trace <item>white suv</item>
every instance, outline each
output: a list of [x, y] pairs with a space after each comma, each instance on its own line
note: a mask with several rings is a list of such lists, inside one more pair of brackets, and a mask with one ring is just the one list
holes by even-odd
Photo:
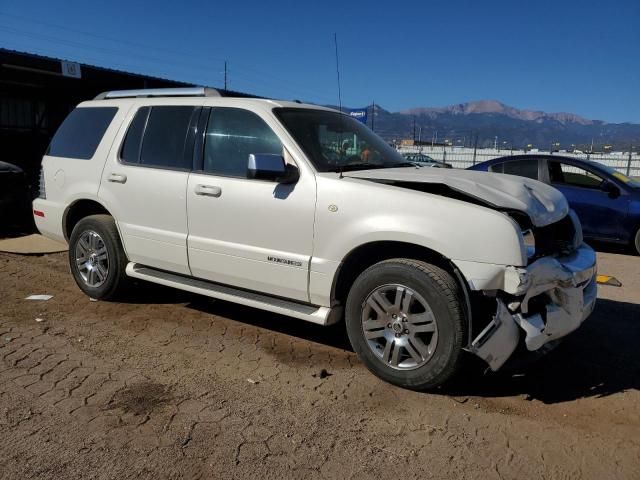
[[108, 300], [130, 286], [133, 277], [326, 325], [343, 319], [354, 350], [372, 372], [391, 383], [418, 390], [440, 385], [457, 371], [464, 350], [482, 357], [494, 371], [501, 367], [521, 342], [532, 352], [576, 329], [591, 312], [596, 299], [595, 252], [583, 243], [580, 224], [560, 192], [538, 181], [501, 174], [422, 168], [408, 162], [366, 127], [338, 111], [299, 103], [227, 96], [215, 90], [198, 88], [109, 92], [81, 104], [71, 112], [54, 137], [42, 163], [41, 193], [33, 206], [37, 227], [47, 236], [68, 242], [71, 271], [77, 284], [90, 297]]

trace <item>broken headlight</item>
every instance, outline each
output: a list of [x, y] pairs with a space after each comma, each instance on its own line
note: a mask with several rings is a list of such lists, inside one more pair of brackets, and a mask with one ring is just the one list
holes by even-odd
[[536, 252], [535, 239], [532, 229], [527, 229], [522, 232], [524, 243], [526, 253], [528, 260], [534, 257]]

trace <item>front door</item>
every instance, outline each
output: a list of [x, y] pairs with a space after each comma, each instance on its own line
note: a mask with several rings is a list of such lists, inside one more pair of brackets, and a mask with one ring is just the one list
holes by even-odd
[[620, 239], [620, 233], [626, 231], [624, 227], [629, 205], [628, 195], [623, 194], [613, 195], [602, 189], [606, 182], [604, 178], [595, 172], [576, 165], [555, 160], [548, 160], [549, 179], [552, 185], [564, 194], [571, 208], [575, 210], [581, 222], [583, 230], [585, 236], [596, 239], [613, 240]]
[[245, 109], [215, 107], [210, 110], [204, 143], [201, 171], [190, 174], [187, 190], [187, 203], [189, 222], [188, 252], [191, 271], [194, 276], [221, 283], [308, 302], [308, 275], [313, 243], [313, 231], [316, 193], [315, 180], [310, 173], [303, 171], [297, 183], [287, 184], [247, 178], [247, 165], [249, 154], [281, 154], [289, 164], [294, 163], [281, 141], [267, 122], [272, 121]]

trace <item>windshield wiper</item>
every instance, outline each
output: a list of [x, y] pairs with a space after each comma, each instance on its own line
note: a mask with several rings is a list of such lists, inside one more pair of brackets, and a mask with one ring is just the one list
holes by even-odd
[[385, 165], [379, 165], [362, 162], [362, 163], [341, 164], [341, 165], [335, 168], [326, 171], [340, 173], [342, 172], [358, 170], [375, 169], [385, 168]]

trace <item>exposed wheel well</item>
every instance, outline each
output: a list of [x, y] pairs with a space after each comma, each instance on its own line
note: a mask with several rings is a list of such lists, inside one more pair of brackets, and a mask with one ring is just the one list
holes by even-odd
[[393, 258], [405, 258], [425, 261], [441, 268], [450, 273], [457, 280], [452, 263], [447, 258], [436, 252], [425, 247], [409, 243], [390, 241], [379, 241], [362, 245], [350, 252], [343, 262], [335, 278], [332, 291], [332, 299], [344, 305], [350, 288], [357, 277], [367, 268], [381, 261]]
[[66, 240], [69, 240], [74, 227], [83, 218], [91, 215], [102, 214], [111, 215], [104, 206], [93, 200], [78, 200], [68, 207], [63, 219], [63, 229]]

